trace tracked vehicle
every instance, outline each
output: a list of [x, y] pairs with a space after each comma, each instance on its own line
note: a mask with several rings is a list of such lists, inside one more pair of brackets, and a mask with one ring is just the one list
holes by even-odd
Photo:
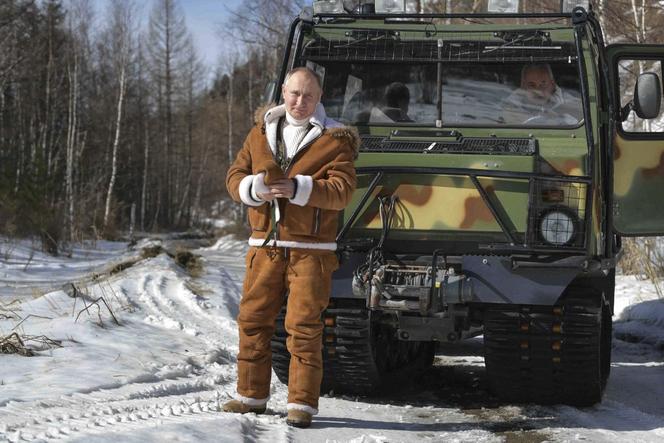
[[[601, 400], [610, 367], [615, 268], [623, 236], [656, 235], [664, 233], [664, 206], [658, 202], [664, 185], [664, 134], [660, 116], [663, 46], [650, 45], [605, 45], [598, 19], [584, 6], [552, 13], [491, 12], [460, 14], [425, 14], [406, 11], [412, 2], [365, 2], [350, 11], [339, 1], [314, 2], [314, 14], [303, 13], [291, 26], [278, 85], [290, 67], [310, 65], [323, 79], [323, 103], [330, 117], [357, 127], [363, 141], [356, 164], [359, 187], [340, 220], [338, 238], [341, 266], [334, 276], [331, 302], [324, 314], [324, 392], [369, 394], [389, 381], [432, 363], [435, 345], [483, 334], [486, 375], [492, 392], [505, 401], [591, 405]], [[289, 357], [281, 315], [273, 341], [273, 367], [280, 380], [287, 382]], [[538, 82], [529, 86], [531, 73], [538, 72]], [[401, 9], [388, 9], [387, 3], [401, 4]], [[278, 87], [271, 100], [280, 101]]]

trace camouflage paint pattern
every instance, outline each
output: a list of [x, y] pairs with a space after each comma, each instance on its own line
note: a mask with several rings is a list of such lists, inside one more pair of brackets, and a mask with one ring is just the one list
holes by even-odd
[[[396, 195], [398, 199], [392, 228], [406, 230], [456, 230], [501, 232], [501, 229], [490, 210], [469, 178], [462, 176], [429, 175], [425, 176], [395, 174], [387, 177], [375, 188], [364, 210], [353, 227], [359, 228], [380, 229], [382, 225], [380, 218], [378, 197]], [[480, 182], [489, 195], [501, 203], [505, 208], [518, 231], [525, 232], [527, 219], [528, 195], [528, 182], [524, 180], [512, 180], [480, 178]]]

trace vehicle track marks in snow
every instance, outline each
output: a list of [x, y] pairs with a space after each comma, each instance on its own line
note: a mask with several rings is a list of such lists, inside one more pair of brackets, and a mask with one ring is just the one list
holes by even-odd
[[[213, 386], [205, 383], [190, 383], [185, 382], [177, 386], [156, 383], [150, 390], [132, 394], [100, 391], [92, 394], [76, 394], [56, 400], [21, 403], [12, 403], [5, 409], [2, 420], [4, 427], [0, 429], [0, 438], [5, 437], [11, 441], [28, 440], [43, 440], [66, 436], [70, 437], [76, 433], [118, 432], [124, 430], [132, 424], [136, 427], [152, 426], [165, 422], [182, 422], [218, 418], [221, 408], [220, 396]], [[125, 391], [135, 386], [121, 386], [117, 391]], [[117, 428], [110, 432], [109, 427]]]

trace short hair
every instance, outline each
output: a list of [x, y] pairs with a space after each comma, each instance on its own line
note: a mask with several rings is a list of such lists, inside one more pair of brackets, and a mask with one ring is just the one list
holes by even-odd
[[528, 72], [533, 71], [546, 71], [549, 76], [549, 78], [555, 82], [555, 80], [551, 66], [547, 63], [534, 63], [532, 64], [527, 64], [522, 67], [521, 74], [521, 86], [523, 87], [525, 81], [525, 77]]
[[394, 82], [386, 87], [385, 97], [387, 106], [392, 107], [399, 107], [399, 104], [403, 102], [408, 102], [410, 99], [410, 93], [408, 87], [404, 84], [400, 82]]
[[322, 82], [320, 76], [312, 69], [308, 67], [304, 66], [299, 66], [301, 67], [296, 67], [287, 72], [284, 80], [283, 85], [285, 86], [289, 79], [295, 74], [299, 72], [305, 73], [315, 80], [322, 93]]

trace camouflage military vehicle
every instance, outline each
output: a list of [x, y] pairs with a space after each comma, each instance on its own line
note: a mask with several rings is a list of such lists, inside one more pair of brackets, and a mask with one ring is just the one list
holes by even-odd
[[[323, 81], [323, 104], [331, 117], [358, 128], [363, 143], [357, 160], [358, 188], [340, 223], [338, 238], [341, 266], [334, 276], [332, 300], [324, 315], [324, 392], [369, 393], [395, 377], [432, 363], [435, 344], [483, 334], [487, 380], [493, 393], [505, 401], [591, 405], [601, 400], [610, 368], [615, 269], [623, 236], [662, 234], [664, 230], [664, 205], [657, 200], [664, 185], [664, 132], [660, 120], [663, 47], [651, 45], [605, 45], [597, 17], [583, 7], [552, 13], [416, 14], [402, 9], [412, 2], [367, 1], [350, 12], [331, 0], [314, 3], [315, 14], [303, 14], [292, 23], [278, 85], [290, 67], [307, 65], [319, 72]], [[280, 380], [287, 382], [289, 357], [282, 316], [273, 339], [273, 366]], [[389, 10], [388, 3], [401, 5], [400, 11]], [[281, 100], [277, 90], [271, 99]]]

